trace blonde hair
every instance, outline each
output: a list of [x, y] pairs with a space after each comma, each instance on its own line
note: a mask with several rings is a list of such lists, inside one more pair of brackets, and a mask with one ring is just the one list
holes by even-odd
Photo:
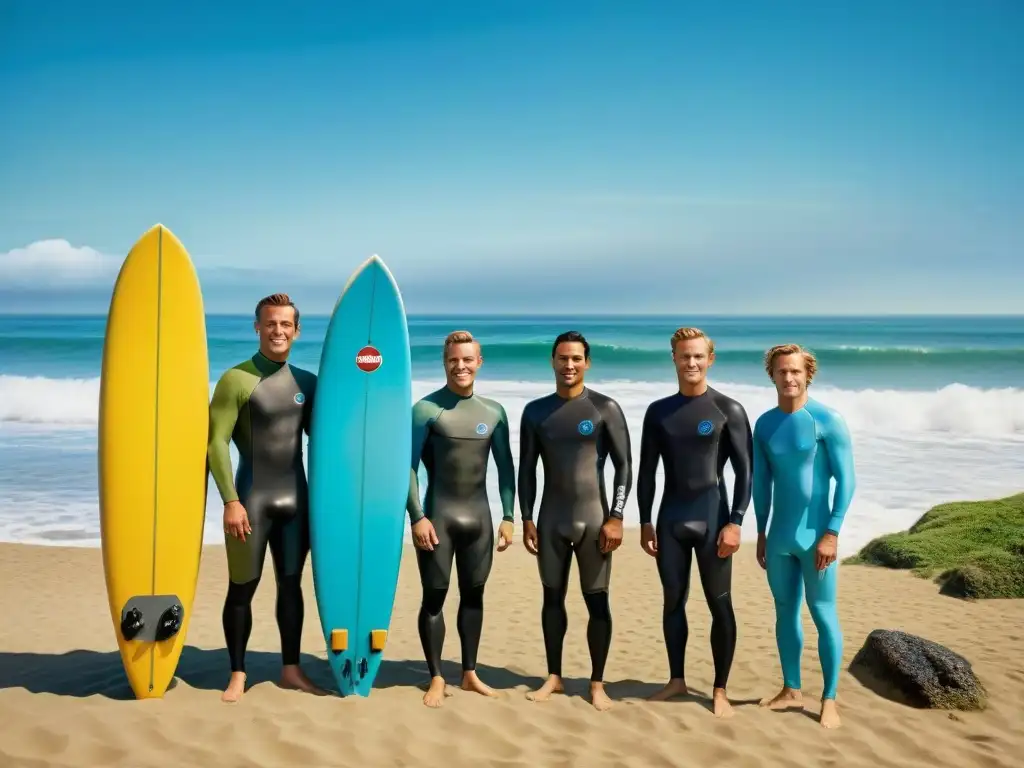
[[678, 343], [682, 341], [697, 339], [704, 339], [708, 347], [708, 352], [709, 358], [714, 352], [714, 343], [701, 329], [690, 327], [681, 327], [676, 330], [671, 338], [671, 349], [674, 352]]
[[458, 330], [449, 333], [445, 340], [442, 355], [442, 359], [447, 359], [449, 347], [456, 344], [468, 343], [472, 343], [476, 344], [479, 353], [480, 349], [480, 344], [469, 331], [463, 330]]
[[791, 343], [772, 346], [764, 355], [764, 363], [766, 372], [772, 378], [775, 363], [779, 357], [795, 354], [801, 354], [807, 375], [807, 384], [811, 383], [817, 371], [817, 361], [814, 354], [798, 344]]

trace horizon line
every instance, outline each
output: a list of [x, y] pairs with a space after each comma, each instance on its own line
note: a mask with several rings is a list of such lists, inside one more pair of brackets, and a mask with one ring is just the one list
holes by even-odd
[[[721, 313], [703, 312], [686, 313], [664, 312], [579, 312], [545, 313], [522, 311], [518, 312], [406, 312], [407, 318], [450, 318], [459, 317], [474, 319], [532, 318], [536, 319], [553, 318], [675, 318], [685, 315], [690, 317], [713, 318], [831, 319], [840, 318], [851, 319], [864, 318], [876, 319], [913, 317], [924, 318], [955, 318], [1024, 319], [1024, 313], [986, 312], [886, 312], [790, 313], [750, 312]], [[41, 311], [0, 311], [0, 317], [60, 317], [75, 318], [108, 316], [108, 311], [55, 312]], [[236, 318], [251, 315], [252, 311], [242, 312], [213, 311], [203, 313], [208, 318]], [[301, 317], [330, 319], [331, 312], [301, 311]]]

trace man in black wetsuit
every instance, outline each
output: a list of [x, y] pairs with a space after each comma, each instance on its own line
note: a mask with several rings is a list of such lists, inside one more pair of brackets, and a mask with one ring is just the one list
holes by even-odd
[[[612, 706], [604, 687], [603, 675], [611, 640], [612, 623], [609, 601], [611, 554], [621, 544], [623, 511], [632, 483], [631, 445], [626, 419], [617, 401], [584, 386], [584, 375], [590, 364], [590, 346], [581, 333], [571, 330], [556, 337], [552, 350], [552, 366], [555, 372], [556, 392], [527, 403], [521, 418], [519, 490], [525, 548], [537, 557], [543, 590], [542, 623], [549, 679], [527, 698], [540, 702], [564, 690], [561, 678], [562, 646], [567, 627], [565, 603], [572, 557], [575, 552], [581, 588], [589, 615], [587, 637], [592, 663], [590, 693], [593, 706], [602, 711]], [[543, 460], [544, 490], [536, 524], [532, 521], [537, 488], [537, 459]], [[604, 479], [605, 460], [610, 455], [614, 470], [613, 504], [609, 506]]]
[[[413, 427], [411, 480], [407, 505], [423, 591], [417, 626], [432, 681], [423, 699], [425, 706], [440, 707], [447, 693], [440, 663], [446, 628], [442, 611], [449, 587], [453, 562], [457, 565], [460, 599], [457, 622], [462, 651], [462, 689], [488, 696], [497, 695], [477, 677], [475, 669], [483, 618], [483, 592], [491, 569], [494, 532], [486, 486], [489, 455], [494, 455], [503, 514], [498, 533], [498, 551], [506, 550], [513, 536], [515, 477], [507, 417], [500, 403], [473, 393], [476, 374], [483, 361], [477, 341], [466, 331], [456, 331], [447, 336], [442, 353], [447, 385], [424, 397], [413, 406]], [[422, 460], [428, 474], [425, 509], [421, 507], [417, 471]]]
[[[745, 409], [736, 401], [706, 385], [707, 370], [714, 360], [714, 343], [697, 328], [679, 328], [670, 340], [678, 378], [679, 392], [650, 404], [643, 422], [637, 482], [637, 499], [642, 530], [641, 546], [656, 559], [664, 595], [663, 628], [670, 668], [670, 682], [650, 699], [663, 700], [686, 693], [684, 661], [688, 630], [685, 608], [688, 595], [692, 560], [696, 559], [704, 594], [712, 615], [711, 642], [715, 673], [712, 710], [717, 717], [731, 716], [733, 712], [725, 691], [736, 645], [737, 629], [731, 598], [731, 556], [739, 549], [741, 524], [752, 495], [752, 435]], [[664, 461], [665, 485], [655, 529], [651, 520], [658, 462]], [[736, 477], [731, 510], [722, 473], [726, 460], [731, 462]]]
[[[303, 568], [309, 550], [308, 493], [302, 455], [302, 432], [308, 434], [316, 384], [316, 375], [286, 363], [293, 341], [299, 334], [299, 312], [286, 294], [275, 294], [260, 300], [256, 306], [254, 327], [259, 339], [259, 349], [251, 358], [226, 371], [218, 381], [211, 401], [208, 453], [210, 471], [224, 503], [224, 527], [230, 580], [223, 611], [223, 623], [232, 674], [222, 700], [235, 703], [243, 693], [246, 679], [244, 658], [252, 623], [251, 602], [262, 575], [266, 550], [270, 548], [277, 581], [277, 620], [281, 638], [283, 667], [279, 685], [321, 694], [300, 668], [299, 658], [304, 609], [301, 581]], [[233, 478], [229, 446], [233, 440], [239, 452], [239, 466]]]

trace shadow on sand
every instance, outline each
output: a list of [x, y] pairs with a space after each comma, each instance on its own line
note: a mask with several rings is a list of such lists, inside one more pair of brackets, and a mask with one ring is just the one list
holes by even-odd
[[[72, 697], [87, 697], [97, 695], [116, 700], [133, 700], [134, 696], [125, 676], [118, 651], [105, 652], [75, 650], [62, 654], [0, 653], [0, 689], [21, 688], [30, 692]], [[229, 660], [225, 649], [202, 649], [188, 645], [183, 650], [175, 676], [189, 686], [200, 690], [221, 691], [227, 683], [229, 675]], [[407, 687], [426, 691], [429, 678], [425, 661], [404, 659], [392, 660], [384, 659], [374, 685], [375, 689]], [[498, 691], [526, 693], [539, 687], [545, 679], [540, 676], [525, 675], [510, 669], [480, 664], [477, 668], [480, 679]], [[246, 656], [247, 688], [264, 683], [276, 684], [280, 673], [280, 654], [275, 652], [249, 651]], [[627, 679], [607, 682], [606, 689], [612, 700], [645, 699], [662, 688], [662, 684]], [[337, 688], [326, 659], [304, 653], [299, 661], [314, 684], [335, 695]], [[588, 697], [589, 679], [565, 677], [565, 696]], [[672, 699], [669, 703], [698, 703], [710, 710], [712, 706], [710, 693], [692, 689], [688, 695]], [[461, 666], [456, 662], [444, 661], [442, 671], [449, 685], [457, 686], [461, 678]], [[733, 707], [757, 704], [756, 700], [732, 700]]]

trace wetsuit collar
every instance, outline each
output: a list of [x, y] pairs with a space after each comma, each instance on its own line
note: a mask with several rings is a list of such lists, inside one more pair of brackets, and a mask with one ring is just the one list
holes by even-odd
[[258, 350], [251, 359], [253, 363], [262, 375], [269, 375], [275, 372], [288, 363], [284, 362], [279, 362], [271, 360]]
[[561, 394], [556, 388], [555, 395], [560, 399], [567, 402], [586, 398], [589, 394], [589, 390], [585, 385], [578, 394], [574, 397]]

